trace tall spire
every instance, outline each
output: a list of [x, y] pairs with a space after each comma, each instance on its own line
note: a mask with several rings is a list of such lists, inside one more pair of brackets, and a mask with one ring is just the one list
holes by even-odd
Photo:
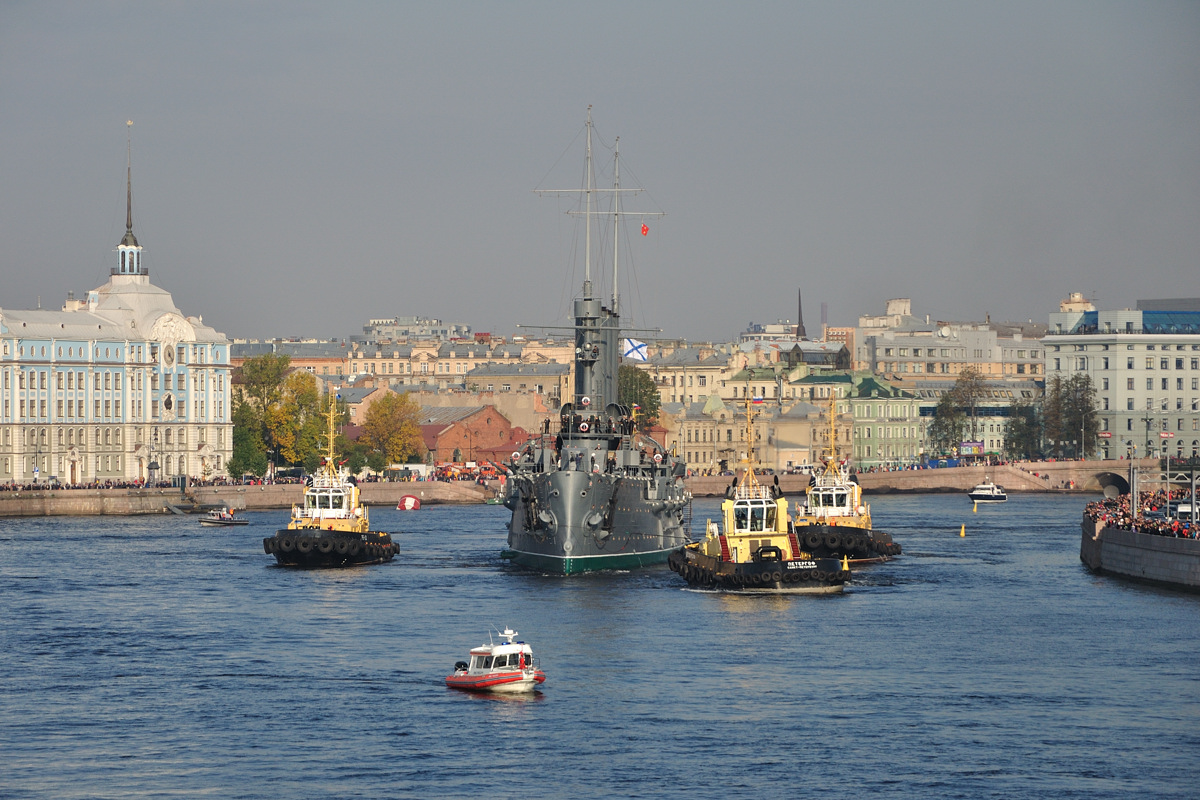
[[803, 321], [802, 302], [802, 290], [798, 290], [798, 322], [796, 328], [796, 339], [806, 339], [806, 333]]
[[132, 230], [132, 201], [131, 178], [131, 134], [132, 120], [127, 121], [127, 229], [121, 245], [137, 247], [137, 241]]
[[131, 130], [127, 135], [127, 228], [124, 236], [117, 248], [118, 256], [118, 266], [111, 271], [111, 275], [132, 276], [141, 276], [140, 280], [144, 281], [149, 272], [142, 268], [141, 257], [142, 249], [133, 233], [132, 226], [132, 195], [131, 172], [131, 133], [132, 121], [127, 121], [127, 128]]

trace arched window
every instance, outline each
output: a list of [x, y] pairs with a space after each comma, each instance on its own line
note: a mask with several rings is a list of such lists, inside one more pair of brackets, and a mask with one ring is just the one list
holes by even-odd
[[178, 462], [178, 474], [182, 475], [186, 474], [186, 463], [185, 456], [180, 455]]

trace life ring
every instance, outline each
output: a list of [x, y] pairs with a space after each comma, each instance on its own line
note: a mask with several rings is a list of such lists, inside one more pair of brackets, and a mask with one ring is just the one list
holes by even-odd
[[590, 405], [591, 401], [590, 397], [585, 396], [581, 398], [580, 402], [582, 406], [586, 407]]
[[312, 537], [304, 536], [297, 537], [295, 546], [298, 552], [304, 554], [311, 552], [313, 545]]
[[653, 457], [654, 462], [657, 464], [662, 462], [663, 458], [662, 459], [662, 454], [656, 453]]
[[585, 422], [581, 422], [578, 427], [580, 432], [587, 432], [589, 429], [589, 425]]
[[287, 536], [279, 538], [278, 543], [279, 551], [286, 553], [292, 552], [295, 547], [295, 541], [290, 537]]
[[321, 537], [317, 542], [317, 548], [320, 553], [327, 554], [333, 551], [334, 547], [334, 540], [328, 537]]

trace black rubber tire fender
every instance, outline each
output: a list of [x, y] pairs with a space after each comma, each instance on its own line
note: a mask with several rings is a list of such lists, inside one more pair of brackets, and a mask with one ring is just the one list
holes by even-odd
[[311, 537], [307, 536], [297, 537], [295, 545], [297, 552], [304, 554], [310, 553], [313, 548], [313, 541]]
[[350, 540], [343, 538], [339, 538], [335, 544], [335, 549], [338, 555], [346, 555], [350, 548]]
[[804, 543], [807, 548], [811, 550], [820, 546], [822, 542], [822, 538], [818, 533], [813, 532], [805, 535], [804, 539]]
[[361, 541], [357, 539], [352, 539], [349, 544], [349, 555], [352, 557], [358, 556], [362, 551], [363, 545]]
[[317, 540], [316, 549], [323, 554], [328, 554], [333, 551], [335, 544], [334, 540], [329, 537], [322, 537]]
[[278, 550], [285, 553], [291, 553], [295, 548], [295, 542], [293, 538], [289, 536], [285, 536], [278, 539]]
[[838, 550], [842, 544], [842, 538], [840, 534], [834, 533], [830, 533], [825, 535], [823, 540], [826, 547], [831, 550]]

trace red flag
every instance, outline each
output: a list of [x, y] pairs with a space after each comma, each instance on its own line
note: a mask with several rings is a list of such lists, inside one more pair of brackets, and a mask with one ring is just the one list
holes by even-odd
[[647, 224], [643, 223], [641, 228], [641, 232], [643, 236], [649, 235], [648, 234], [649, 229]]

